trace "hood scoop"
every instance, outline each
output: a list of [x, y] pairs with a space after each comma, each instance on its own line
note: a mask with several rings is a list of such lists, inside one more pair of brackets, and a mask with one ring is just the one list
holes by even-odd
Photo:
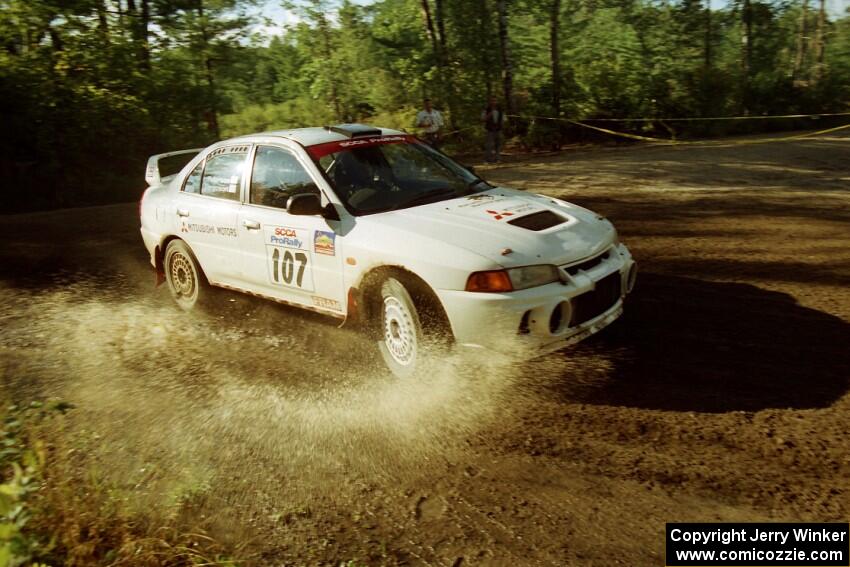
[[508, 221], [508, 224], [533, 231], [541, 231], [558, 225], [567, 222], [565, 218], [549, 210], [543, 210]]

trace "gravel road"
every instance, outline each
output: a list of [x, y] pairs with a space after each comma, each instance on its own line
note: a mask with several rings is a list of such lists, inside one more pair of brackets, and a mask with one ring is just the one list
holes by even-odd
[[156, 288], [138, 232], [138, 210], [131, 204], [0, 217], [0, 370], [4, 396], [22, 400], [56, 395], [76, 404], [67, 427], [89, 440], [87, 458], [117, 490], [127, 511], [153, 520], [178, 517], [188, 529], [203, 530], [249, 564], [337, 564], [343, 560], [392, 565], [662, 565], [666, 521], [847, 521], [850, 512], [850, 138], [758, 144], [572, 150], [479, 168], [487, 180], [568, 199], [610, 217], [642, 266], [639, 282], [620, 322], [572, 349], [521, 364], [495, 358], [445, 360], [424, 383], [400, 383], [385, 374], [366, 339], [319, 316], [223, 291], [214, 310], [188, 316], [173, 306], [165, 287]]

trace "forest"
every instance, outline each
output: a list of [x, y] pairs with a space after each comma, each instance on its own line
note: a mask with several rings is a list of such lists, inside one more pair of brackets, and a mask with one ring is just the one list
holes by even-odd
[[[613, 130], [665, 137], [707, 137], [785, 129], [814, 129], [840, 123], [841, 117], [754, 119], [776, 115], [839, 114], [850, 110], [850, 10], [834, 14], [823, 0], [540, 0], [380, 0], [367, 4], [328, 0], [283, 1], [298, 21], [274, 35], [259, 32], [256, 0], [2, 0], [0, 15], [0, 99], [4, 128], [0, 168], [4, 179], [0, 207], [6, 212], [130, 201], [142, 194], [144, 161], [153, 153], [202, 146], [224, 137], [272, 129], [355, 121], [409, 129], [424, 96], [430, 97], [447, 118], [447, 151], [476, 151], [481, 142], [480, 113], [488, 96], [495, 96], [510, 117], [506, 133], [517, 146], [529, 150], [578, 142], [611, 141], [609, 136], [563, 121], [537, 119], [601, 120]], [[693, 120], [689, 119], [745, 116], [742, 120]]]

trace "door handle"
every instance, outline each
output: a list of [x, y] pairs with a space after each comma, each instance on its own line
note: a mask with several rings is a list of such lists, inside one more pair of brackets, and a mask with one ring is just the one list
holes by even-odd
[[251, 230], [259, 230], [260, 228], [260, 224], [258, 221], [250, 220], [243, 220], [242, 224], [246, 229]]
[[177, 215], [181, 217], [188, 217], [190, 213], [187, 209], [182, 209], [178, 208], [176, 211]]

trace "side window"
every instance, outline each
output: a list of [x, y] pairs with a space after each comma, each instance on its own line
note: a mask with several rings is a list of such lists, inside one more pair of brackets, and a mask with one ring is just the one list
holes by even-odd
[[250, 203], [278, 208], [286, 208], [289, 197], [297, 194], [306, 193], [319, 194], [319, 190], [310, 176], [291, 152], [280, 148], [265, 146], [258, 146], [256, 153], [250, 187]]
[[240, 189], [242, 177], [246, 160], [247, 151], [227, 151], [227, 153], [216, 153], [207, 159], [201, 183], [200, 193], [204, 195], [238, 201], [240, 197]]
[[184, 183], [183, 191], [187, 193], [199, 194], [200, 192], [201, 180], [204, 163], [202, 160], [187, 177]]

